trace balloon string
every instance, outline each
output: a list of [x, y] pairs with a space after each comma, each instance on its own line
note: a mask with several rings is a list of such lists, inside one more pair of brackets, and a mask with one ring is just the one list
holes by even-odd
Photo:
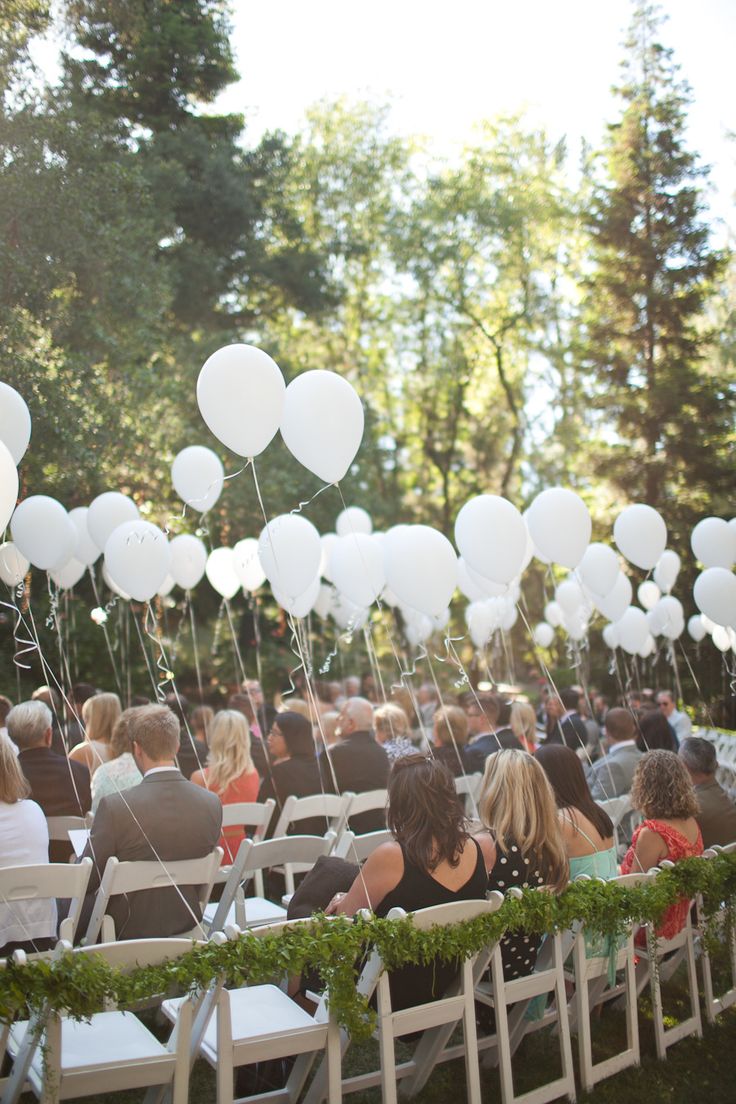
[[186, 594], [190, 619], [191, 634], [195, 668], [196, 673], [200, 704], [204, 704], [203, 686], [200, 663], [194, 611], [191, 590], [187, 589]]
[[686, 651], [681, 641], [675, 642], [678, 643], [689, 673], [696, 687], [698, 694], [711, 728], [718, 728], [716, 724], [709, 705], [703, 693], [702, 689], [693, 669]]
[[[15, 665], [19, 689], [18, 694], [19, 701], [21, 696], [20, 685], [20, 670], [32, 670], [32, 665], [22, 661], [21, 657], [31, 655], [37, 650], [37, 646], [33, 639], [27, 639], [18, 633], [22, 624], [28, 631], [21, 611], [15, 602], [0, 601], [0, 605], [12, 611], [16, 618], [13, 629], [14, 649], [13, 661]], [[10, 590], [11, 596], [19, 598], [25, 596], [26, 592], [24, 584], [19, 584], [19, 593], [15, 594], [12, 587]]]
[[[105, 620], [99, 623], [102, 628], [105, 641], [113, 672], [116, 686], [121, 697], [123, 696], [122, 687], [117, 668]], [[98, 610], [102, 608], [96, 582], [94, 568], [91, 564], [88, 568], [88, 573], [91, 580], [93, 591]], [[108, 611], [107, 607], [104, 607], [104, 611], [107, 616]]]
[[138, 619], [134, 614], [133, 619], [141, 649], [155, 696], [156, 701], [160, 702], [163, 700], [159, 693], [159, 690], [149, 654], [148, 650], [145, 644]]
[[[183, 520], [186, 516], [188, 506], [194, 508], [198, 502], [205, 502], [211, 492], [217, 485], [220, 481], [220, 476], [210, 483], [203, 494], [197, 498], [183, 500], [183, 507], [180, 514], [170, 514], [163, 528], [164, 534], [168, 536], [170, 532], [170, 527], [171, 523]], [[222, 476], [222, 480], [223, 484], [228, 481], [237, 477], [243, 473], [251, 462], [250, 458], [238, 471]], [[209, 512], [209, 509], [200, 512], [200, 524], [203, 522]]]
[[300, 514], [304, 508], [310, 504], [320, 495], [326, 490], [334, 486], [338, 486], [338, 483], [326, 483], [318, 491], [307, 500], [299, 502], [298, 506], [294, 507], [290, 512], [291, 515]]

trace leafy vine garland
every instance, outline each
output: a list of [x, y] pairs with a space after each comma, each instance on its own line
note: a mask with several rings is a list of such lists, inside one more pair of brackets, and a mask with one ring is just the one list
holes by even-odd
[[529, 889], [517, 897], [507, 896], [497, 913], [445, 927], [419, 932], [409, 918], [397, 920], [316, 916], [314, 920], [288, 927], [277, 934], [249, 936], [225, 943], [196, 944], [186, 955], [161, 965], [125, 972], [109, 967], [99, 956], [67, 954], [53, 960], [35, 960], [21, 966], [9, 959], [0, 973], [0, 1024], [39, 1010], [46, 1002], [76, 1019], [85, 1019], [111, 1002], [117, 1006], [134, 1004], [174, 990], [193, 992], [224, 975], [229, 985], [263, 984], [288, 974], [319, 972], [329, 989], [331, 1005], [341, 1025], [357, 1039], [369, 1036], [376, 1016], [356, 990], [356, 965], [373, 944], [390, 970], [409, 964], [429, 964], [436, 958], [447, 962], [472, 955], [507, 931], [523, 930], [540, 935], [567, 928], [577, 921], [603, 936], [621, 936], [631, 921], [659, 925], [666, 910], [680, 899], [702, 895], [705, 935], [709, 942], [723, 938], [715, 917], [725, 909], [727, 938], [731, 936], [736, 905], [736, 855], [719, 855], [712, 859], [690, 858], [662, 871], [652, 883], [628, 888], [613, 882], [575, 882], [559, 895]]

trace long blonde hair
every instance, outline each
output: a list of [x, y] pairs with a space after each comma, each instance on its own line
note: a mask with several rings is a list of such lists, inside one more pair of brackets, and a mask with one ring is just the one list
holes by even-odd
[[507, 852], [514, 845], [519, 847], [523, 857], [533, 856], [547, 883], [559, 892], [567, 885], [569, 874], [569, 863], [558, 817], [554, 793], [541, 765], [527, 752], [508, 748], [487, 757], [482, 783], [479, 810], [483, 823], [493, 834], [500, 849]]
[[100, 741], [109, 743], [116, 723], [121, 714], [121, 705], [118, 695], [114, 693], [101, 693], [88, 698], [82, 708], [82, 718], [85, 726], [86, 740], [91, 741]]
[[223, 792], [232, 781], [245, 773], [249, 773], [254, 769], [250, 751], [250, 734], [245, 717], [238, 710], [224, 710], [217, 713], [210, 728], [210, 745], [208, 761], [207, 781], [208, 787], [215, 791]]
[[527, 702], [516, 701], [512, 704], [509, 724], [513, 733], [526, 749], [531, 752], [535, 749], [536, 741], [536, 714], [534, 708]]
[[0, 736], [0, 803], [13, 804], [22, 799], [29, 797], [31, 792], [30, 787], [24, 775], [9, 741]]

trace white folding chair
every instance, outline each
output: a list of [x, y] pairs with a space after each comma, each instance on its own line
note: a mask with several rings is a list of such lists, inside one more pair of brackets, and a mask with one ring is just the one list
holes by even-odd
[[[88, 1022], [65, 1017], [62, 1010], [47, 1007], [30, 1021], [14, 1023], [9, 1033], [8, 1052], [15, 1060], [5, 1088], [1, 1104], [15, 1104], [25, 1085], [45, 1104], [54, 1104], [62, 1100], [152, 1086], [171, 1086], [174, 1104], [185, 1104], [188, 1098], [190, 1037], [193, 1010], [199, 998], [186, 997], [179, 1005], [176, 1023], [166, 1043], [161, 1043], [130, 1010], [107, 1010], [94, 1014]], [[192, 941], [184, 939], [139, 940], [72, 949], [66, 944], [64, 952], [76, 955], [98, 955], [113, 968], [129, 971], [139, 966], [159, 966], [192, 950]]]
[[[168, 888], [196, 887], [199, 909], [202, 916], [210, 895], [213, 881], [220, 864], [223, 852], [217, 846], [212, 852], [200, 858], [167, 862], [159, 861], [120, 861], [114, 855], [108, 859], [101, 881], [83, 943], [87, 945], [94, 944], [101, 932], [103, 943], [113, 942], [116, 938], [114, 919], [106, 911], [109, 902], [112, 897], [146, 890]], [[203, 938], [205, 933], [201, 922], [192, 914], [192, 929], [183, 935], [193, 938]]]
[[232, 865], [220, 901], [207, 905], [204, 911], [204, 920], [209, 931], [223, 931], [227, 925], [235, 924], [242, 929], [279, 922], [286, 919], [286, 909], [261, 895], [245, 897], [245, 885], [263, 870], [279, 866], [293, 877], [294, 868], [310, 869], [321, 855], [329, 855], [334, 843], [334, 833], [329, 832], [324, 836], [287, 836], [254, 843], [247, 839], [243, 841]]
[[[719, 1015], [736, 1003], [736, 933], [727, 922], [727, 912], [725, 906], [710, 918], [710, 925], [715, 927], [722, 942], [727, 943], [730, 972], [730, 986], [719, 994], [715, 993], [709, 941], [713, 936], [713, 931], [706, 932], [702, 894], [696, 897], [697, 935], [700, 945], [700, 962], [703, 981], [704, 1003], [707, 1022], [713, 1025]], [[717, 846], [704, 852], [703, 858], [712, 858], [719, 854], [733, 854], [736, 850], [736, 842], [722, 847]]]
[[93, 821], [93, 815], [90, 811], [84, 817], [72, 816], [58, 816], [46, 818], [50, 842], [61, 842], [67, 844], [71, 849], [68, 862], [75, 863], [75, 854], [69, 835], [70, 831], [84, 831], [88, 833]]
[[608, 815], [612, 822], [619, 860], [622, 859], [629, 845], [633, 829], [640, 818], [633, 810], [629, 793], [610, 799], [596, 802]]
[[354, 831], [351, 827], [351, 818], [368, 812], [379, 811], [385, 814], [387, 803], [387, 789], [377, 789], [369, 791], [365, 791], [360, 793], [346, 792], [344, 796], [349, 799], [349, 805], [347, 813], [347, 827]]
[[[326, 1053], [328, 1104], [337, 1104], [341, 1099], [340, 1035], [335, 1019], [330, 1015], [326, 996], [321, 997], [314, 1013], [309, 1014], [274, 984], [219, 990], [213, 1012], [198, 1043], [197, 1051], [216, 1071], [217, 1104], [232, 1104], [234, 1097], [234, 1070], [242, 1065], [291, 1056], [301, 1056], [294, 1065], [284, 1090], [242, 1099], [296, 1101], [304, 1085], [315, 1055], [322, 1051]], [[229, 929], [230, 937], [247, 939], [282, 933], [285, 928], [306, 921], [294, 921], [290, 924], [280, 923], [242, 932], [236, 927]], [[163, 1002], [162, 1011], [171, 1020], [175, 1022], [180, 1014], [181, 999]]]
[[86, 858], [78, 864], [59, 863], [0, 868], [0, 900], [12, 906], [13, 901], [70, 899], [70, 906], [68, 914], [59, 925], [59, 938], [72, 943], [76, 934], [87, 887], [92, 870], [92, 858]]
[[346, 820], [350, 796], [325, 793], [309, 795], [304, 797], [287, 796], [273, 833], [273, 838], [287, 836], [290, 827], [300, 821], [319, 817], [325, 819], [325, 831], [333, 831], [339, 837]]
[[349, 830], [344, 831], [334, 848], [334, 855], [353, 862], [362, 863], [377, 847], [386, 842], [391, 842], [394, 838], [390, 830], [386, 829], [360, 835], [356, 835]]
[[455, 778], [455, 788], [458, 796], [464, 797], [465, 812], [468, 817], [475, 817], [477, 814], [477, 803], [482, 780], [482, 772], [474, 772], [476, 773], [462, 775]]
[[[250, 839], [254, 842], [259, 842], [264, 839], [275, 808], [275, 800], [271, 798], [262, 803], [239, 803], [224, 805], [223, 810], [222, 831], [229, 827], [244, 827], [252, 829]], [[227, 862], [218, 869], [213, 884], [224, 884], [227, 880], [230, 871], [231, 863]]]

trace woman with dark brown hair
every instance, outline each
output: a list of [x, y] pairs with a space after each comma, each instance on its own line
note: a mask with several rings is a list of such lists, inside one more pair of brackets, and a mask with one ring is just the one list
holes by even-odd
[[674, 730], [663, 713], [656, 710], [640, 711], [636, 718], [637, 733], [636, 744], [640, 751], [666, 750], [676, 753], [679, 748]]
[[573, 749], [562, 744], [541, 746], [535, 753], [535, 759], [541, 764], [554, 792], [562, 834], [569, 860], [571, 880], [581, 874], [607, 879], [617, 876], [617, 860], [612, 822], [609, 815], [592, 799], [580, 760]]
[[[386, 916], [392, 907], [400, 906], [408, 912], [448, 902], [483, 899], [488, 885], [488, 873], [495, 863], [495, 848], [489, 835], [470, 836], [466, 828], [464, 812], [449, 770], [435, 758], [413, 755], [396, 760], [389, 776], [387, 823], [395, 839], [381, 845], [371, 854], [348, 891], [334, 896], [325, 912], [353, 915], [363, 908], [371, 908], [378, 917]], [[396, 1009], [413, 1005], [442, 992], [454, 973], [453, 967], [438, 963], [427, 967], [406, 967], [391, 974], [392, 1000]]]

